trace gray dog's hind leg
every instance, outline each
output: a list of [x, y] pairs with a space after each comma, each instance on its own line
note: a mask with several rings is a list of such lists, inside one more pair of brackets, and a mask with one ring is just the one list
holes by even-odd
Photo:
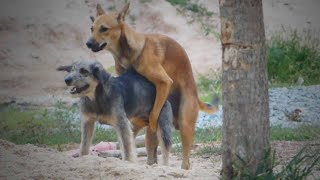
[[122, 151], [122, 159], [128, 161], [132, 162], [136, 162], [137, 158], [136, 152], [135, 143], [132, 130], [130, 126], [129, 120], [123, 115], [119, 115], [117, 119], [117, 126], [115, 126], [118, 135], [120, 147]]
[[80, 151], [79, 155], [81, 156], [89, 154], [89, 150], [92, 142], [92, 138], [95, 130], [95, 121], [91, 119], [86, 119], [85, 117], [81, 116], [81, 138]]
[[172, 125], [173, 117], [171, 106], [169, 102], [167, 101], [163, 107], [160, 113], [158, 123], [158, 133], [157, 131], [159, 141], [160, 143], [163, 160], [163, 165], [164, 165], [168, 166], [168, 162], [171, 149], [172, 145], [173, 139]]

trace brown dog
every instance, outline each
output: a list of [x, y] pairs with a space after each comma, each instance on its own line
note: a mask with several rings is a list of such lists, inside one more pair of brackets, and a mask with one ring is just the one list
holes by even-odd
[[205, 103], [201, 102], [198, 97], [197, 89], [188, 57], [184, 49], [174, 40], [166, 36], [157, 34], [145, 34], [137, 32], [127, 25], [124, 20], [129, 8], [129, 3], [118, 13], [106, 14], [98, 3], [96, 18], [91, 17], [93, 24], [91, 28], [92, 36], [87, 43], [88, 48], [95, 52], [105, 49], [111, 52], [115, 60], [115, 69], [118, 74], [122, 74], [128, 69], [133, 68], [138, 72], [149, 80], [155, 85], [157, 94], [153, 108], [149, 118], [149, 125], [150, 129], [147, 130], [146, 142], [147, 146], [153, 146], [157, 145], [152, 140], [152, 131], [155, 132], [157, 128], [157, 120], [162, 107], [167, 98], [173, 102], [174, 124], [176, 128], [180, 130], [183, 148], [183, 156], [182, 169], [190, 169], [189, 157], [195, 131], [195, 126], [199, 110], [211, 113], [216, 112], [218, 108]]

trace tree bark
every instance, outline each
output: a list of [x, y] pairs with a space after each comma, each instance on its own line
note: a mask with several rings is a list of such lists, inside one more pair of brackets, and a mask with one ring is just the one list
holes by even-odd
[[[256, 173], [256, 169], [262, 162], [266, 153], [270, 150], [269, 137], [269, 114], [268, 91], [267, 68], [265, 41], [265, 36], [262, 5], [262, 0], [219, 0], [221, 21], [221, 37], [223, 53], [222, 70], [223, 68], [222, 84], [224, 104], [223, 109], [224, 113], [222, 146], [223, 150], [222, 159], [222, 178], [229, 179], [235, 176], [238, 172], [233, 168], [236, 164], [248, 169], [253, 173]], [[247, 164], [239, 163], [240, 158]]]

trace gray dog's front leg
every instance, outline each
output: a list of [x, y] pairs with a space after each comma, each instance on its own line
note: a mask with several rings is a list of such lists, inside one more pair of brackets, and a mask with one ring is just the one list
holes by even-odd
[[136, 162], [137, 157], [133, 134], [132, 130], [130, 126], [129, 120], [124, 116], [123, 115], [119, 115], [117, 119], [117, 126], [114, 128], [116, 128], [119, 139], [120, 149], [121, 147], [122, 153], [122, 159], [127, 161]]
[[81, 156], [90, 154], [89, 153], [89, 150], [92, 142], [92, 138], [95, 130], [95, 121], [92, 119], [88, 119], [84, 117], [81, 117], [82, 122], [81, 125], [81, 138], [80, 151], [79, 155]]

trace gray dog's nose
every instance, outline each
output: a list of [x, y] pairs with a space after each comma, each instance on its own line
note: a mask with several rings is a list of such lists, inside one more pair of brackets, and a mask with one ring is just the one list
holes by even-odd
[[65, 78], [65, 83], [68, 85], [70, 85], [72, 81], [72, 78], [68, 77], [69, 78]]

